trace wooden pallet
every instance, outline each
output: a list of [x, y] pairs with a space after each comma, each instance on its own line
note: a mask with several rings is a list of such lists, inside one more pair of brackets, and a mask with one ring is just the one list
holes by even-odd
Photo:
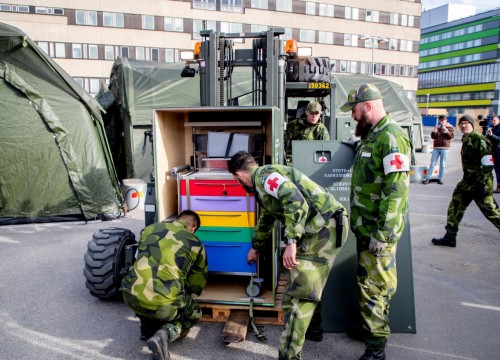
[[[288, 272], [280, 273], [280, 277], [276, 289], [275, 302], [275, 306], [262, 306], [257, 303], [254, 303], [253, 310], [255, 324], [262, 325], [284, 325], [283, 312], [281, 304], [288, 280], [289, 276]], [[198, 301], [202, 311], [202, 317], [199, 321], [214, 322], [231, 322], [242, 323], [241, 312], [248, 312], [249, 306], [245, 305], [236, 305], [218, 304], [202, 301]]]

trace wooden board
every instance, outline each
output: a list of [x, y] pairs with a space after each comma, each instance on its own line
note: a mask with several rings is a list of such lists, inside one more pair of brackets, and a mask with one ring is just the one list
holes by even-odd
[[244, 310], [236, 310], [231, 312], [228, 320], [221, 334], [221, 340], [226, 343], [230, 343], [241, 342], [245, 340], [247, 332], [249, 321], [249, 315], [248, 311]]

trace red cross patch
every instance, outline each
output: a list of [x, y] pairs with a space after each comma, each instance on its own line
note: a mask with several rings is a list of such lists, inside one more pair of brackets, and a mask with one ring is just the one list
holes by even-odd
[[271, 174], [265, 179], [264, 184], [264, 190], [270, 195], [276, 198], [278, 198], [278, 191], [280, 186], [285, 182], [289, 180], [289, 179], [283, 176], [277, 172], [274, 172]]
[[383, 160], [384, 168], [384, 172], [386, 175], [393, 172], [403, 172], [410, 171], [410, 161], [408, 157], [404, 154], [395, 152], [396, 153], [391, 153], [385, 156]]

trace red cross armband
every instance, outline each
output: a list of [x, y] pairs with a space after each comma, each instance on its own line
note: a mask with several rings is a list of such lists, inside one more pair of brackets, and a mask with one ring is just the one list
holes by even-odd
[[385, 156], [383, 160], [384, 170], [385, 175], [395, 172], [406, 172], [410, 171], [410, 160], [408, 156], [401, 153], [395, 152], [389, 154]]
[[484, 166], [493, 166], [494, 164], [493, 158], [492, 155], [486, 155], [481, 158], [481, 164]]
[[265, 192], [274, 197], [278, 200], [278, 191], [280, 186], [285, 182], [289, 180], [287, 177], [283, 176], [277, 172], [272, 172], [266, 179], [264, 183], [264, 188]]

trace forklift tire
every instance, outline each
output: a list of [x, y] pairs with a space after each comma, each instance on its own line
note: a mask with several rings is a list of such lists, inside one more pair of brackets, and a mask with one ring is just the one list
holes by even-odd
[[129, 230], [121, 228], [107, 228], [99, 230], [93, 234], [93, 238], [88, 242], [87, 251], [84, 257], [85, 265], [83, 272], [86, 280], [85, 284], [91, 295], [103, 300], [116, 300], [121, 299], [121, 293], [120, 288], [123, 275], [127, 271], [123, 271], [125, 266], [125, 246], [136, 243], [134, 234]]

